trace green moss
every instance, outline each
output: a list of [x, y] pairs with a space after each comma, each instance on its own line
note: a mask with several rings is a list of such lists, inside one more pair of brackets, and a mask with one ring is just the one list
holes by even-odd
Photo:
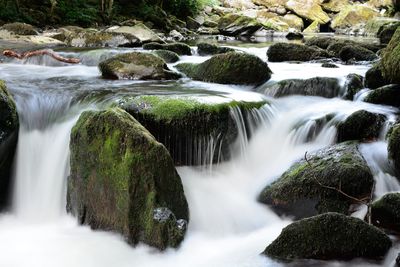
[[143, 45], [143, 49], [148, 50], [165, 50], [173, 52], [179, 55], [191, 55], [191, 48], [187, 44], [176, 42], [177, 43], [163, 44], [152, 42]]
[[165, 50], [158, 50], [153, 53], [160, 57], [167, 63], [174, 63], [178, 61], [179, 61], [179, 57], [177, 53], [171, 51]]
[[397, 74], [400, 73], [400, 28], [397, 29], [391, 40], [388, 45], [385, 49], [382, 54], [381, 67], [383, 78], [389, 83], [400, 84], [400, 76]]
[[390, 193], [385, 195], [381, 198], [373, 203], [371, 206], [371, 218], [374, 224], [377, 226], [396, 231], [396, 232], [400, 232], [400, 193]]
[[295, 61], [308, 61], [317, 59], [323, 57], [332, 57], [329, 53], [317, 47], [291, 43], [276, 43], [269, 48], [267, 52], [268, 60], [271, 62]]

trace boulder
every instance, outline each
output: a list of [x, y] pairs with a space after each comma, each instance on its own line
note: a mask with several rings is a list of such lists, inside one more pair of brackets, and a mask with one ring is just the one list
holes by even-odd
[[375, 65], [366, 72], [365, 81], [365, 87], [372, 89], [375, 89], [383, 86], [387, 84], [387, 83], [384, 79], [382, 73], [381, 68], [379, 64]]
[[361, 199], [370, 195], [374, 180], [370, 170], [366, 162], [358, 150], [358, 144], [354, 142], [345, 142], [322, 149], [308, 155], [307, 160], [303, 159], [294, 164], [274, 182], [266, 187], [259, 196], [259, 200], [273, 208], [278, 214], [292, 216], [297, 219], [331, 211], [348, 214], [350, 206], [353, 202], [350, 198], [344, 196], [337, 191], [324, 187], [325, 186], [339, 188], [347, 194], [353, 197]]
[[5, 25], [1, 26], [1, 29], [6, 30], [13, 34], [18, 35], [38, 35], [38, 33], [34, 28], [32, 25], [24, 23], [16, 22], [12, 23], [4, 24]]
[[261, 23], [259, 23], [256, 19], [241, 15], [237, 14], [229, 14], [222, 17], [221, 18], [218, 23], [218, 28], [221, 34], [230, 36], [245, 35], [250, 35], [263, 27]]
[[176, 42], [177, 43], [163, 44], [152, 42], [143, 45], [143, 49], [148, 50], [166, 50], [174, 52], [178, 54], [179, 55], [192, 55], [191, 48], [187, 44]]
[[304, 27], [304, 24], [303, 19], [294, 14], [286, 14], [280, 19], [283, 21], [289, 26], [289, 29], [293, 29], [298, 31], [302, 31]]
[[384, 50], [382, 54], [382, 57], [380, 65], [380, 70], [381, 68], [383, 78], [389, 83], [400, 84], [400, 74], [399, 76], [400, 70], [400, 28], [397, 29], [391, 40], [388, 45]]
[[320, 5], [320, 2], [315, 0], [290, 0], [284, 5], [287, 9], [292, 11], [299, 16], [310, 21], [316, 21], [321, 24], [325, 24], [329, 22], [330, 18], [327, 13], [325, 13], [322, 9]]
[[158, 80], [179, 79], [180, 75], [168, 69], [168, 68], [164, 60], [157, 56], [148, 53], [132, 52], [130, 53], [120, 54], [118, 55], [100, 62], [99, 67], [103, 77], [107, 79], [121, 79], [144, 80]]
[[275, 97], [281, 97], [293, 95], [318, 96], [329, 98], [337, 97], [339, 95], [341, 87], [338, 79], [334, 78], [322, 77], [317, 77], [308, 79], [304, 80], [298, 79], [293, 79], [283, 80], [265, 89], [264, 93], [270, 96]]
[[118, 33], [127, 34], [134, 36], [142, 43], [154, 42], [158, 42], [163, 43], [162, 39], [153, 31], [142, 23], [138, 23], [133, 26], [123, 26], [111, 27], [106, 31]]
[[336, 41], [334, 37], [313, 37], [306, 40], [305, 45], [310, 46], [316, 46], [322, 49], [327, 49], [329, 45]]
[[295, 222], [284, 228], [279, 236], [267, 247], [263, 253], [267, 256], [283, 260], [306, 259], [337, 260], [347, 260], [359, 257], [379, 260], [383, 258], [390, 248], [392, 244], [390, 238], [377, 228], [368, 224], [357, 218], [350, 217], [336, 213], [327, 213]]
[[347, 75], [345, 84], [345, 88], [346, 92], [345, 93], [344, 98], [349, 100], [353, 100], [355, 95], [361, 90], [364, 89], [364, 78], [360, 75], [352, 73], [352, 74]]
[[8, 90], [7, 91], [6, 84], [2, 81], [0, 81], [0, 115], [1, 113], [0, 122], [0, 211], [7, 207], [10, 196], [11, 198], [12, 168], [18, 137], [19, 121], [15, 103], [13, 98]]
[[316, 21], [312, 22], [306, 29], [305, 28], [303, 32], [308, 34], [319, 33], [320, 31], [320, 25], [318, 21]]
[[309, 61], [317, 59], [331, 57], [329, 53], [317, 47], [312, 47], [300, 44], [288, 43], [275, 43], [269, 47], [267, 52], [268, 60], [271, 62], [295, 61]]
[[133, 35], [126, 33], [111, 32], [86, 29], [86, 30], [74, 32], [68, 30], [65, 34], [65, 41], [67, 45], [74, 47], [136, 47], [141, 45], [141, 41]]
[[179, 61], [179, 55], [177, 53], [167, 50], [157, 50], [153, 53], [160, 57], [167, 63], [174, 63], [178, 61]]
[[365, 5], [360, 5], [354, 4], [356, 5], [349, 5], [344, 8], [335, 16], [331, 22], [331, 27], [336, 30], [339, 29], [350, 28], [362, 23], [364, 24], [375, 17], [379, 17], [381, 15], [376, 10]]
[[305, 37], [304, 36], [302, 33], [298, 32], [290, 32], [288, 33], [287, 33], [285, 37], [287, 38], [285, 39], [292, 40], [301, 40]]
[[225, 84], [237, 84], [252, 85], [256, 86], [262, 84], [270, 79], [272, 73], [268, 66], [268, 64], [256, 56], [244, 53], [236, 52], [227, 52], [229, 53], [219, 54], [214, 56], [210, 59], [202, 63], [198, 64], [186, 63], [178, 64], [176, 68], [192, 79], [197, 80]]
[[349, 5], [349, 0], [325, 0], [324, 2], [323, 0], [321, 5], [324, 11], [329, 12], [337, 13], [339, 12]]
[[388, 154], [389, 158], [393, 161], [397, 174], [400, 174], [400, 124], [395, 124], [397, 125], [394, 125], [388, 139]]
[[332, 42], [331, 42], [327, 48], [327, 52], [328, 51], [336, 57], [340, 58], [340, 53], [343, 48], [347, 46], [361, 47], [371, 51], [366, 51], [366, 53], [370, 54], [370, 52], [374, 52], [375, 53], [380, 49], [379, 45], [365, 43], [350, 41], [352, 40], [343, 40], [339, 39]]
[[189, 215], [188, 207], [180, 178], [174, 166], [172, 159], [164, 146], [156, 141], [148, 131], [130, 115], [121, 109], [116, 108], [103, 111], [87, 111], [82, 113], [77, 123], [72, 130], [70, 143], [71, 157], [71, 172], [68, 182], [68, 210], [78, 217], [80, 223], [90, 225], [93, 229], [110, 230], [121, 234], [132, 245], [142, 242], [162, 250], [171, 247], [177, 247], [183, 240]]
[[360, 110], [353, 113], [342, 122], [338, 124], [338, 142], [341, 142], [351, 140], [369, 140], [378, 138], [383, 126], [386, 119], [384, 115], [380, 114], [373, 113], [365, 110]]
[[392, 18], [384, 17], [377, 17], [368, 21], [365, 27], [365, 31], [367, 35], [375, 37], [377, 37], [380, 31], [387, 28], [392, 28], [390, 27], [395, 26], [394, 30], [392, 32], [390, 38], [386, 41], [386, 45], [389, 42], [391, 37], [394, 33], [397, 27], [400, 23], [400, 21], [396, 19]]
[[353, 45], [347, 45], [342, 48], [339, 53], [339, 58], [344, 61], [346, 61], [346, 62], [351, 60], [356, 61], [370, 61], [374, 60], [378, 58], [375, 53], [361, 46]]
[[234, 52], [235, 50], [231, 48], [225, 47], [221, 47], [214, 44], [204, 43], [198, 43], [197, 45], [198, 49], [197, 51], [200, 56], [210, 55], [221, 54], [229, 52]]
[[326, 68], [339, 68], [339, 66], [333, 63], [328, 62], [324, 62], [326, 63], [321, 64], [321, 67]]
[[[238, 135], [238, 129], [231, 114], [232, 109], [239, 110], [244, 116], [250, 112], [263, 106], [266, 102], [246, 102], [226, 101], [226, 99], [219, 103], [214, 100], [214, 102], [200, 101], [195, 98], [187, 97], [149, 95], [132, 98], [125, 98], [119, 103], [120, 107], [128, 112], [132, 115], [154, 135], [157, 140], [165, 145], [169, 151], [176, 165], [201, 165], [219, 162], [230, 158], [230, 148], [232, 144], [236, 139]], [[217, 149], [210, 150], [210, 145]]]
[[380, 43], [383, 44], [388, 44], [396, 31], [399, 26], [400, 28], [400, 21], [397, 21], [397, 22], [385, 25], [384, 25], [378, 29], [377, 36], [380, 40]]
[[396, 85], [392, 84], [394, 85], [389, 85], [378, 88], [372, 91], [368, 94], [364, 100], [366, 102], [377, 104], [394, 106], [400, 108], [400, 85]]
[[391, 230], [396, 232], [400, 232], [400, 193], [388, 193], [378, 200], [372, 203], [371, 208], [371, 220], [373, 224], [379, 227]]

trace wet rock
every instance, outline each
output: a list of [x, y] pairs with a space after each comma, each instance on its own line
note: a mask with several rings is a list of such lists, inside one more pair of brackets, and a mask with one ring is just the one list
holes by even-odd
[[285, 37], [289, 40], [302, 40], [304, 37], [302, 33], [298, 32], [289, 32]]
[[335, 40], [333, 37], [313, 37], [311, 38], [306, 40], [305, 45], [310, 46], [316, 46], [322, 49], [327, 49], [330, 44], [336, 41]]
[[[154, 135], [157, 140], [165, 145], [169, 151], [176, 165], [199, 165], [219, 162], [230, 158], [230, 147], [238, 135], [238, 129], [231, 115], [231, 111], [235, 109], [240, 111], [243, 114], [259, 108], [263, 106], [266, 102], [245, 102], [225, 101], [221, 103], [211, 102], [200, 102], [194, 98], [186, 97], [154, 96], [142, 96], [134, 98], [126, 98], [120, 103], [120, 107], [127, 111], [132, 115]], [[216, 147], [211, 154], [209, 145]]]
[[241, 15], [237, 14], [229, 14], [224, 16], [220, 19], [218, 24], [218, 28], [221, 34], [230, 36], [245, 35], [250, 35], [262, 28], [262, 24], [257, 21], [256, 19]]
[[341, 142], [351, 140], [368, 140], [378, 138], [385, 121], [385, 115], [373, 113], [363, 110], [352, 113], [344, 122], [339, 123], [338, 128], [338, 142]]
[[34, 28], [32, 25], [24, 23], [16, 22], [14, 23], [4, 24], [1, 28], [1, 29], [6, 30], [16, 35], [38, 35], [38, 33]]
[[144, 80], [159, 80], [178, 79], [181, 77], [179, 74], [169, 70], [164, 60], [157, 56], [148, 53], [132, 52], [133, 53], [120, 54], [99, 63], [99, 68], [103, 77], [107, 79], [121, 79]]
[[[339, 58], [340, 57], [340, 53], [344, 47], [348, 46], [361, 47], [365, 49], [369, 50], [375, 53], [380, 49], [380, 46], [378, 45], [364, 43], [351, 41], [352, 40], [342, 40], [338, 39], [340, 40], [335, 40], [328, 45], [327, 50], [328, 51], [334, 55], [334, 56]], [[370, 54], [370, 51], [366, 53]]]
[[400, 107], [400, 85], [388, 85], [376, 89], [369, 93], [363, 101], [375, 104], [389, 105], [391, 106]]
[[67, 45], [74, 47], [135, 47], [140, 46], [141, 43], [140, 40], [131, 34], [125, 33], [112, 32], [92, 30], [90, 29], [86, 29], [82, 31], [65, 31], [65, 41]]
[[400, 28], [400, 21], [385, 25], [379, 28], [377, 35], [377, 36], [380, 40], [380, 43], [383, 44], [388, 44], [396, 31], [399, 26]]
[[271, 45], [267, 52], [268, 60], [271, 62], [295, 61], [308, 61], [323, 58], [331, 57], [331, 55], [322, 49], [315, 47], [310, 47], [305, 45], [289, 43], [277, 43], [272, 45]]
[[381, 68], [383, 78], [389, 83], [400, 84], [400, 63], [399, 65], [400, 59], [400, 28], [398, 28], [392, 38], [388, 45], [384, 50], [382, 54], [382, 57], [380, 65], [380, 70]]
[[388, 83], [384, 80], [380, 66], [377, 64], [371, 68], [366, 72], [365, 81], [365, 87], [372, 89], [375, 89], [383, 86], [387, 84]]
[[13, 98], [7, 89], [4, 81], [0, 81], [0, 115], [1, 113], [0, 122], [0, 211], [7, 207], [10, 196], [11, 198], [12, 165], [14, 160], [14, 156], [17, 144], [19, 124], [19, 121], [15, 103]]
[[361, 90], [364, 89], [364, 79], [361, 75], [355, 74], [354, 73], [352, 74], [347, 75], [345, 84], [345, 88], [346, 92], [344, 96], [344, 98], [349, 100], [353, 100], [355, 95]]
[[109, 28], [107, 31], [112, 32], [118, 33], [127, 34], [134, 36], [142, 43], [154, 42], [158, 42], [163, 43], [163, 42], [159, 36], [153, 31], [142, 23], [138, 23], [133, 26], [123, 26], [119, 27], [119, 26]]
[[383, 258], [390, 248], [392, 244], [388, 236], [376, 227], [372, 226], [357, 218], [350, 217], [336, 213], [328, 213], [295, 222], [284, 228], [278, 238], [267, 247], [263, 253], [267, 256], [283, 260], [306, 259], [337, 260], [347, 260], [359, 257], [379, 260]]
[[307, 80], [295, 79], [283, 80], [267, 88], [264, 92], [266, 94], [273, 97], [282, 97], [292, 95], [319, 96], [329, 98], [338, 97], [340, 90], [340, 85], [338, 79], [334, 78], [320, 77], [314, 77], [316, 78], [305, 79]]
[[325, 0], [327, 1], [323, 1], [321, 5], [324, 11], [328, 12], [332, 12], [337, 13], [344, 9], [348, 4], [349, 6], [349, 0]]
[[229, 52], [234, 52], [235, 50], [231, 48], [225, 47], [221, 47], [214, 44], [204, 43], [200, 43], [198, 44], [197, 45], [198, 49], [197, 51], [200, 56], [210, 55], [221, 54]]
[[331, 27], [336, 30], [341, 29], [354, 27], [361, 23], [366, 23], [370, 20], [381, 15], [374, 9], [364, 5], [360, 5], [354, 4], [356, 5], [349, 5], [342, 9], [333, 19], [331, 23]]
[[397, 125], [394, 125], [389, 136], [388, 141], [388, 154], [389, 158], [393, 161], [397, 174], [400, 174], [400, 124], [395, 124]]
[[321, 67], [326, 68], [340, 68], [335, 64], [327, 62], [326, 62], [322, 64]]
[[329, 22], [330, 18], [327, 13], [324, 12], [321, 7], [319, 1], [311, 0], [299, 1], [301, 0], [290, 0], [284, 5], [287, 9], [292, 11], [299, 16], [310, 21], [317, 21], [318, 23], [325, 24]]
[[352, 60], [357, 61], [371, 61], [377, 59], [377, 57], [375, 53], [367, 49], [360, 46], [352, 45], [347, 45], [349, 46], [345, 46], [340, 50], [339, 55], [340, 59], [344, 61], [348, 61]]
[[183, 63], [176, 66], [177, 69], [185, 74], [189, 77], [195, 80], [225, 84], [236, 84], [259, 85], [269, 80], [272, 73], [268, 66], [268, 64], [256, 56], [244, 53], [234, 52], [227, 52], [229, 53], [219, 54], [214, 56], [210, 59], [200, 64]]
[[143, 45], [143, 49], [148, 50], [166, 50], [174, 52], [178, 54], [179, 55], [192, 55], [191, 49], [190, 46], [186, 45], [187, 44], [177, 42], [175, 43], [165, 44], [155, 43], [151, 42], [153, 43], [148, 43]]
[[178, 61], [179, 61], [179, 55], [174, 52], [166, 50], [157, 50], [153, 53], [160, 57], [167, 63], [174, 63]]
[[169, 154], [165, 147], [156, 141], [152, 135], [130, 115], [121, 109], [116, 108], [103, 111], [88, 111], [83, 113], [72, 130], [70, 146], [71, 152], [71, 174], [68, 181], [68, 209], [79, 218], [80, 223], [90, 225], [93, 229], [111, 230], [122, 234], [130, 244], [136, 245], [139, 241], [162, 250], [171, 247], [178, 247], [184, 237], [185, 230], [180, 227], [179, 218], [188, 221], [189, 217], [188, 207], [184, 194], [182, 183]]
[[263, 190], [259, 197], [260, 201], [270, 206], [276, 212], [281, 215], [287, 215], [292, 216], [297, 219], [308, 217], [321, 213], [332, 211], [348, 214], [352, 200], [344, 196], [335, 190], [324, 187], [327, 186], [339, 188], [348, 195], [358, 198], [362, 198], [370, 195], [374, 179], [366, 162], [358, 150], [358, 144], [354, 142], [345, 142], [322, 149], [307, 155], [308, 163], [304, 158], [294, 164], [274, 182]]
[[377, 227], [388, 229], [396, 232], [400, 232], [400, 193], [390, 193], [385, 195], [381, 198], [373, 203], [371, 206], [371, 219], [374, 225], [379, 226]]
[[400, 253], [399, 253], [396, 259], [396, 266], [400, 266]]

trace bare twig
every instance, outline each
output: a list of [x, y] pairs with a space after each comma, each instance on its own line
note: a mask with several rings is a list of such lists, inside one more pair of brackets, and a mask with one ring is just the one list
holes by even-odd
[[3, 53], [4, 56], [17, 58], [18, 59], [24, 59], [35, 56], [46, 55], [50, 56], [55, 59], [59, 61], [67, 63], [74, 64], [80, 63], [80, 59], [76, 58], [66, 58], [61, 56], [50, 50], [38, 50], [25, 52], [21, 54], [18, 53], [12, 50], [4, 50]]

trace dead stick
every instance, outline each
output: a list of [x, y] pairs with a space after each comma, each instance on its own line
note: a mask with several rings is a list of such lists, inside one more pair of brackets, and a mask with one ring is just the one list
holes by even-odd
[[80, 59], [76, 58], [66, 58], [61, 56], [50, 50], [38, 50], [25, 52], [21, 54], [18, 53], [12, 50], [4, 50], [2, 55], [9, 57], [13, 57], [21, 60], [24, 59], [35, 56], [47, 55], [57, 60], [65, 63], [76, 64], [80, 63]]

